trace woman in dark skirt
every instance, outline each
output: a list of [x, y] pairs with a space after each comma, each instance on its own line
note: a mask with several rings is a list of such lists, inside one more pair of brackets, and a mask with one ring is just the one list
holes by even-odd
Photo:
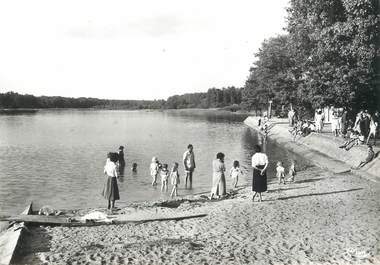
[[107, 209], [111, 209], [115, 207], [115, 201], [120, 199], [118, 185], [117, 183], [118, 173], [117, 165], [116, 164], [118, 160], [118, 154], [116, 153], [109, 153], [108, 155], [109, 157], [104, 168], [104, 174], [106, 175], [106, 179], [105, 181], [103, 190], [102, 195], [107, 201], [108, 199], [108, 205]]
[[259, 194], [259, 200], [261, 203], [262, 199], [261, 193], [267, 191], [267, 180], [266, 171], [268, 164], [268, 158], [266, 154], [261, 152], [261, 148], [259, 145], [255, 145], [254, 148], [255, 153], [252, 157], [253, 176], [252, 181], [252, 191], [254, 191], [255, 192], [252, 199], [253, 202], [257, 194]]

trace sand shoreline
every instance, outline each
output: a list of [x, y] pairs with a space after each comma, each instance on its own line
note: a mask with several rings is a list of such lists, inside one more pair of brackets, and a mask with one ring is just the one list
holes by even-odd
[[191, 213], [208, 212], [207, 217], [178, 221], [164, 221], [135, 224], [78, 228], [56, 227], [35, 227], [26, 239], [19, 264], [380, 264], [380, 248], [379, 244], [380, 230], [379, 204], [378, 196], [380, 189], [379, 185], [349, 174], [333, 174], [317, 167], [311, 167], [297, 175], [296, 182], [288, 185], [280, 185], [272, 181], [262, 203], [251, 202], [251, 187], [242, 187], [228, 199], [209, 201], [200, 195], [193, 197], [187, 196], [174, 207], [162, 204], [164, 201], [148, 202], [124, 208], [119, 213], [128, 215], [160, 213], [169, 216], [181, 213]]
[[[295, 184], [279, 185], [276, 180], [270, 180], [268, 192], [263, 195], [264, 202], [252, 202], [251, 186], [242, 186], [230, 194], [226, 199], [209, 201], [206, 197], [209, 193], [183, 196], [176, 200], [161, 200], [130, 203], [116, 214], [128, 217], [161, 215], [170, 217], [180, 214], [208, 213], [206, 217], [176, 221], [159, 221], [143, 223], [90, 227], [34, 227], [24, 241], [18, 264], [319, 264], [380, 264], [380, 203], [379, 198], [380, 184], [356, 176], [351, 173], [324, 169], [316, 166], [311, 166], [298, 173]], [[84, 214], [92, 209], [82, 209], [77, 213]]]

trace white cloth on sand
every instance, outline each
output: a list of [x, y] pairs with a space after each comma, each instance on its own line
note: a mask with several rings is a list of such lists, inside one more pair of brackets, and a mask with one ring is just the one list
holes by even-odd
[[109, 219], [107, 215], [107, 214], [97, 211], [93, 211], [95, 212], [91, 212], [81, 217], [80, 219], [85, 222], [87, 220], [97, 221], [106, 222], [112, 222], [112, 219]]

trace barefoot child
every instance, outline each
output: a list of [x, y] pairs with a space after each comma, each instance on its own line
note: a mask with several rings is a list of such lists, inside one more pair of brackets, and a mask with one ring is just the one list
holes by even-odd
[[167, 164], [163, 164], [161, 170], [160, 169], [161, 183], [161, 191], [167, 191], [168, 189], [168, 183], [169, 173], [168, 166]]
[[151, 176], [153, 180], [152, 182], [152, 186], [156, 185], [157, 183], [157, 178], [159, 167], [158, 159], [155, 156], [154, 158], [153, 156], [152, 161], [150, 165], [150, 170]]
[[283, 162], [279, 161], [277, 163], [276, 171], [276, 175], [279, 180], [279, 183], [280, 185], [282, 181], [284, 185], [285, 183], [285, 170], [283, 166], [282, 167], [282, 163]]
[[239, 175], [243, 175], [243, 173], [241, 169], [240, 168], [239, 161], [234, 160], [236, 161], [233, 162], [233, 166], [230, 170], [230, 174], [228, 175], [232, 178], [233, 182], [232, 184], [235, 189], [237, 187], [238, 179]]
[[295, 166], [295, 161], [293, 160], [292, 159], [291, 164], [288, 171], [288, 177], [287, 182], [294, 182], [295, 177], [296, 173]]
[[175, 162], [171, 171], [170, 175], [171, 181], [171, 183], [173, 187], [171, 193], [171, 197], [175, 196], [176, 197], [178, 196], [177, 191], [179, 183], [180, 185], [180, 180], [178, 170], [178, 163]]

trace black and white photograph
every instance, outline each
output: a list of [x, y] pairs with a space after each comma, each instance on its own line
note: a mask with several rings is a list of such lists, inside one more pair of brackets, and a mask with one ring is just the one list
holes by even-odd
[[288, 265], [380, 265], [380, 0], [140, 0], [65, 0], [2, 0], [0, 4], [0, 265], [158, 264], [199, 265], [229, 264]]

